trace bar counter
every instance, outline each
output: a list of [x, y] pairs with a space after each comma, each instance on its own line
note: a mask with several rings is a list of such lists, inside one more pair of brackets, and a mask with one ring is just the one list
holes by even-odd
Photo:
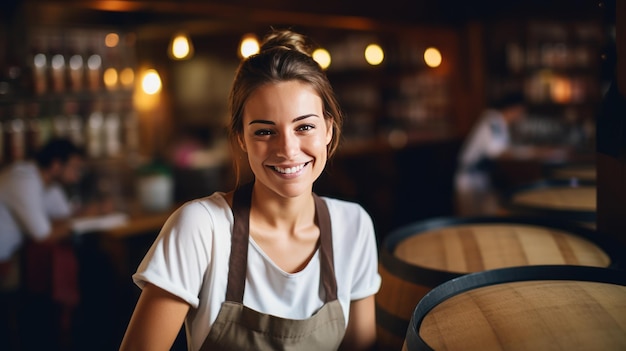
[[103, 231], [102, 234], [108, 237], [119, 239], [154, 232], [158, 233], [167, 219], [177, 207], [173, 207], [165, 211], [153, 212], [148, 212], [144, 211], [130, 214], [126, 223], [120, 225]]

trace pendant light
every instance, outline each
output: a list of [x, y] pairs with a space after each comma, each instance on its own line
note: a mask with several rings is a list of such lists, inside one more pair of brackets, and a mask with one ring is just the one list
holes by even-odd
[[186, 33], [182, 32], [177, 32], [172, 38], [168, 47], [168, 54], [171, 59], [176, 60], [185, 60], [190, 59], [192, 56], [193, 58], [194, 48], [190, 38]]
[[244, 59], [259, 52], [259, 42], [255, 34], [249, 33], [243, 36], [240, 42], [239, 49], [239, 56]]

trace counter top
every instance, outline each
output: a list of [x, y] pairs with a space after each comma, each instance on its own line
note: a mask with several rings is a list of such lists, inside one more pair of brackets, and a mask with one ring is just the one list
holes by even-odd
[[131, 206], [129, 210], [121, 212], [114, 212], [99, 216], [84, 217], [74, 220], [72, 225], [75, 233], [79, 235], [87, 233], [98, 233], [108, 237], [120, 239], [126, 237], [144, 234], [151, 232], [159, 232], [161, 228], [170, 215], [178, 208], [178, 204], [163, 211], [146, 211], [141, 209], [136, 206]]

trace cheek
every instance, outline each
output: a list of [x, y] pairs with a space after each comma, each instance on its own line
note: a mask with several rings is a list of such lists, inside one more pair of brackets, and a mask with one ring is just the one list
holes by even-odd
[[327, 147], [329, 143], [329, 139], [328, 138], [324, 136], [320, 136], [320, 137], [315, 139], [310, 145], [311, 145], [312, 149], [316, 150], [320, 153], [322, 153], [326, 154], [327, 152]]
[[76, 172], [72, 170], [66, 170], [64, 176], [64, 180], [70, 182], [74, 182], [78, 177], [77, 172]]
[[242, 152], [244, 159], [247, 159], [248, 163], [252, 164], [262, 162], [262, 160], [266, 158], [268, 153], [267, 146], [261, 143], [262, 144], [246, 143], [247, 148], [245, 152]]

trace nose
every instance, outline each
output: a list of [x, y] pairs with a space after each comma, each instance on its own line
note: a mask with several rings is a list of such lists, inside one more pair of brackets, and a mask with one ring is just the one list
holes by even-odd
[[299, 140], [296, 136], [291, 133], [282, 133], [277, 141], [277, 154], [282, 157], [289, 159], [296, 155], [299, 151], [300, 147], [299, 146]]

